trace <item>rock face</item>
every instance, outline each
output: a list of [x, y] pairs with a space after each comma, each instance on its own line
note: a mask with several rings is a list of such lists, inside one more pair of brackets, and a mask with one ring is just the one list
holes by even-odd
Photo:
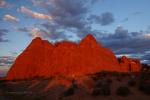
[[142, 67], [140, 63], [140, 60], [138, 59], [127, 58], [126, 56], [122, 56], [119, 60], [120, 66], [121, 66], [121, 70], [124, 72], [138, 72], [141, 68]]
[[38, 76], [41, 77], [62, 76], [73, 77], [88, 74], [90, 74], [104, 70], [111, 71], [123, 72], [127, 72], [130, 71], [129, 66], [131, 66], [131, 71], [139, 71], [140, 62], [136, 60], [132, 60], [124, 57], [122, 57], [120, 63], [118, 60], [110, 49], [104, 47], [96, 41], [96, 39], [90, 34], [83, 38], [78, 44], [73, 42], [66, 41], [58, 42], [54, 44], [49, 43], [49, 42], [38, 37], [38, 38], [33, 39], [31, 43], [17, 58], [15, 62], [10, 69], [6, 77], [6, 79], [10, 80], [13, 79], [26, 79], [36, 77]]

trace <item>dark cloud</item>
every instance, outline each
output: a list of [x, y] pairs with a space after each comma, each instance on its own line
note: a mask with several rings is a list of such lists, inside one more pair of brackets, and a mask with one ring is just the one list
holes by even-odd
[[101, 25], [108, 25], [114, 22], [114, 18], [113, 14], [109, 12], [104, 12], [106, 13], [102, 13], [101, 18], [101, 23], [100, 21]]
[[[142, 32], [130, 32], [122, 27], [117, 27], [114, 33], [110, 33], [99, 30], [95, 30], [91, 27], [93, 23], [94, 24], [98, 24], [102, 26], [104, 26], [112, 24], [115, 20], [113, 13], [109, 12], [104, 12], [100, 14], [96, 15], [90, 15], [89, 16], [90, 12], [89, 8], [91, 8], [95, 1], [90, 0], [33, 0], [34, 2], [33, 4], [36, 6], [40, 6], [46, 9], [47, 13], [47, 15], [51, 16], [52, 20], [44, 23], [40, 24], [45, 31], [45, 33], [51, 40], [66, 39], [67, 35], [66, 33], [69, 33], [74, 34], [78, 37], [82, 38], [84, 36], [88, 33], [93, 33], [94, 36], [101, 42], [103, 42], [104, 46], [107, 47], [111, 48], [116, 54], [132, 54], [130, 55], [136, 54], [140, 54], [144, 53], [150, 49], [149, 45], [150, 41], [150, 39], [144, 37], [144, 33]], [[127, 18], [123, 21], [128, 21], [128, 16]], [[138, 15], [138, 12], [134, 13]]]
[[[134, 50], [134, 53], [143, 53], [148, 50], [150, 49], [149, 45], [150, 41], [149, 39], [135, 38], [128, 37], [131, 39], [126, 39], [128, 38], [124, 39], [112, 39], [105, 43], [106, 46], [112, 48], [114, 50], [119, 50], [123, 48], [126, 48]], [[107, 39], [109, 39], [108, 37]]]
[[105, 45], [114, 49], [115, 50], [122, 48], [125, 48], [136, 49], [137, 52], [143, 52], [148, 49], [148, 46], [150, 42], [150, 39], [149, 38], [145, 38], [144, 35], [144, 33], [138, 32], [128, 32], [128, 30], [127, 30], [122, 27], [117, 27], [114, 33], [103, 37], [102, 39], [105, 43]]
[[53, 0], [49, 3], [51, 3], [51, 9], [46, 9], [48, 10], [50, 15], [54, 18], [53, 20], [55, 24], [60, 26], [60, 27], [65, 29], [72, 28], [75, 30], [80, 30], [85, 28], [86, 26], [87, 28], [87, 23], [85, 19], [86, 14], [87, 14], [89, 9], [88, 8], [85, 4], [84, 0], [83, 1], [79, 0]]
[[23, 27], [21, 28], [17, 28], [16, 31], [21, 32], [29, 32], [29, 28], [27, 27]]
[[110, 12], [105, 12], [100, 15], [92, 15], [87, 19], [95, 23], [99, 24], [103, 26], [111, 24], [114, 22], [114, 15]]
[[125, 18], [120, 22], [126, 22], [130, 19], [127, 17]]
[[[42, 0], [44, 1], [38, 0], [32, 0], [34, 6], [41, 6], [41, 7], [46, 9], [47, 13], [47, 15], [51, 16], [52, 20], [41, 24], [45, 29], [48, 33], [49, 31], [51, 35], [51, 39], [64, 39], [67, 37], [65, 33], [64, 32], [76, 34], [78, 37], [82, 37], [86, 35], [88, 33], [93, 33], [97, 30], [94, 30], [91, 26], [91, 24], [89, 20], [87, 19], [89, 15], [90, 10], [89, 10], [92, 6], [94, 4], [99, 1], [97, 0]], [[114, 20], [113, 14], [108, 12], [101, 14], [101, 25], [107, 25], [111, 24]]]
[[0, 42], [8, 42], [8, 40], [3, 38], [3, 36], [4, 36], [10, 31], [6, 29], [0, 29]]
[[[52, 39], [65, 39], [66, 37], [64, 32], [67, 31], [69, 32], [67, 33], [75, 33], [79, 32], [80, 33], [78, 34], [83, 33], [87, 30], [87, 26], [89, 29], [90, 26], [86, 20], [86, 16], [88, 12], [89, 8], [87, 7], [88, 5], [88, 0], [46, 0], [46, 2], [42, 2], [33, 0], [33, 4], [35, 5], [39, 5], [45, 8], [50, 16], [52, 17], [52, 21], [44, 23], [41, 24], [50, 35], [49, 37]], [[86, 3], [84, 2], [87, 1]]]
[[147, 52], [142, 56], [143, 62], [144, 63], [146, 63], [150, 65], [150, 50], [147, 54]]
[[[143, 57], [143, 59], [150, 61], [150, 53], [146, 53]], [[149, 61], [149, 63], [150, 63], [150, 62]]]
[[132, 54], [136, 52], [134, 49], [128, 48], [120, 48], [120, 49], [115, 51], [115, 54], [119, 54], [117, 55], [122, 54]]
[[109, 38], [115, 39], [113, 38], [119, 39], [123, 39], [129, 37], [130, 34], [128, 34], [128, 30], [127, 30], [122, 27], [117, 27], [114, 34], [110, 35], [109, 34]]
[[[103, 42], [104, 46], [112, 49], [117, 55], [122, 54], [128, 54], [134, 57], [134, 55], [144, 55], [147, 53], [144, 53], [150, 50], [150, 38], [145, 36], [147, 36], [150, 35], [145, 33], [139, 32], [130, 32], [122, 27], [117, 27], [115, 31], [113, 31], [115, 32], [111, 34], [105, 33], [107, 34], [102, 34], [100, 35], [104, 35], [99, 38], [97, 38], [98, 40]], [[146, 56], [142, 57], [140, 56], [138, 57], [141, 57], [142, 61], [147, 60], [150, 64], [150, 59], [146, 58]]]
[[108, 0], [88, 0], [92, 2], [90, 3], [93, 4], [99, 2], [103, 3], [104, 2]]
[[10, 56], [0, 56], [0, 66], [5, 66], [6, 67], [12, 65], [14, 61], [14, 57]]
[[0, 56], [0, 77], [5, 76], [7, 73], [11, 65], [14, 63], [15, 59], [14, 57], [10, 56]]
[[[63, 28], [57, 24], [54, 24], [54, 23], [48, 23], [47, 21], [46, 23], [42, 23], [41, 26], [43, 26], [45, 29], [46, 30], [46, 33], [49, 38], [53, 40], [57, 40], [57, 39], [67, 39], [67, 36], [65, 35], [65, 32], [64, 32], [65, 30], [63, 30]], [[67, 29], [66, 30], [67, 30]]]
[[133, 11], [133, 15], [139, 15], [143, 13], [139, 11], [138, 11], [134, 12]]

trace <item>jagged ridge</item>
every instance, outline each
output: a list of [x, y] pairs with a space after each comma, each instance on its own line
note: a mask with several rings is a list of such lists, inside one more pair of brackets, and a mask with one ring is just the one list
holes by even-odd
[[81, 40], [79, 44], [73, 42], [67, 41], [58, 42], [54, 44], [54, 45], [45, 40], [42, 40], [40, 37], [33, 39], [29, 46], [18, 56], [15, 62], [10, 69], [6, 77], [6, 79], [10, 80], [11, 79], [23, 79], [35, 77], [40, 76], [48, 77], [62, 75], [60, 76], [74, 77], [83, 75], [88, 74], [90, 74], [104, 70], [110, 71], [125, 72], [131, 71], [131, 68], [128, 67], [132, 67], [131, 62], [136, 62], [133, 65], [132, 71], [139, 71], [140, 67], [139, 68], [140, 64], [139, 61], [127, 60], [120, 60], [120, 63], [118, 60], [110, 49], [106, 48], [105, 48], [99, 43], [96, 40], [90, 33], [86, 37]]

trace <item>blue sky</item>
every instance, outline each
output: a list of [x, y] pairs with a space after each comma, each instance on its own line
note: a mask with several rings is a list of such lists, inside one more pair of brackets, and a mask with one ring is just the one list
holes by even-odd
[[32, 39], [39, 36], [50, 41], [57, 41], [67, 39], [67, 40], [78, 41], [82, 38], [88, 33], [92, 33], [96, 37], [98, 41], [103, 43], [104, 46], [110, 48], [118, 55], [128, 55], [132, 57], [139, 57], [142, 61], [146, 63], [150, 63], [150, 31], [150, 9], [149, 4], [150, 6], [150, 0], [0, 0], [0, 57], [3, 58], [3, 56], [17, 56], [25, 49]]

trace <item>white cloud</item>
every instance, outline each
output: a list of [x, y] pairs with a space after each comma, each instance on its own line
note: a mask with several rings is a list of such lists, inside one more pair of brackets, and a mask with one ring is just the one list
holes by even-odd
[[150, 33], [146, 33], [148, 34], [144, 34], [145, 39], [146, 38], [150, 38]]
[[52, 19], [52, 17], [48, 15], [41, 13], [36, 12], [31, 10], [28, 8], [24, 6], [22, 6], [19, 10], [19, 11], [28, 15], [34, 18], [41, 19], [53, 20]]
[[43, 37], [48, 33], [46, 31], [38, 29], [39, 28], [33, 28], [31, 32], [30, 31], [30, 35], [34, 38], [39, 37], [45, 38]]
[[6, 14], [5, 16], [4, 14], [3, 20], [14, 23], [16, 23], [20, 20], [18, 18], [8, 14]]

